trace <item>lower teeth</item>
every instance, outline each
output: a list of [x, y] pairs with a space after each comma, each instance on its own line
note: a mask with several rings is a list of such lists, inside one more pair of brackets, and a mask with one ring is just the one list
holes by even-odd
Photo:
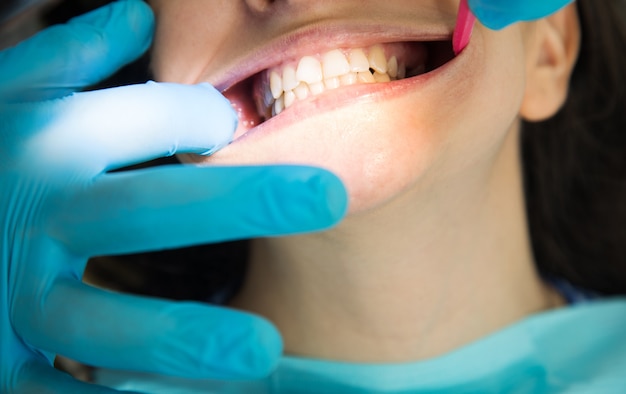
[[[267, 118], [280, 114], [281, 112], [290, 107], [297, 101], [306, 99], [311, 96], [316, 96], [328, 90], [332, 90], [344, 86], [359, 84], [379, 83], [390, 82], [406, 78], [406, 72], [402, 67], [396, 74], [396, 76], [392, 76], [388, 73], [382, 73], [372, 70], [368, 72], [351, 73], [347, 74], [310, 85], [301, 83], [292, 90], [285, 92], [277, 99], [268, 105], [264, 103], [259, 103], [259, 112]], [[411, 74], [417, 75], [420, 73], [414, 70]]]

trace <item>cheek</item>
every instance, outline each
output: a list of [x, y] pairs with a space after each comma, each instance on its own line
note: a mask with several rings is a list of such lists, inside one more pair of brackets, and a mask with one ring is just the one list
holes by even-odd
[[376, 207], [410, 188], [419, 182], [432, 168], [445, 144], [446, 137], [445, 124], [438, 124], [434, 106], [425, 104], [423, 100], [410, 96], [365, 107], [366, 116], [360, 115], [361, 121], [354, 124], [356, 138], [349, 144], [355, 148], [345, 150], [344, 155], [350, 157], [350, 163], [342, 168], [340, 164], [342, 155], [338, 150], [334, 162], [336, 167], [344, 172], [344, 178], [351, 193], [351, 211], [356, 212]]
[[488, 162], [494, 158], [512, 127], [519, 122], [519, 112], [523, 100], [526, 81], [525, 54], [519, 27], [515, 26], [496, 32], [481, 28], [474, 34], [479, 35], [482, 48], [482, 58], [468, 72], [468, 78], [472, 79], [471, 91], [465, 99], [457, 102], [453, 123], [455, 129], [453, 142], [451, 146], [451, 153], [463, 159], [459, 163], [460, 168], [476, 162]]
[[[175, 1], [160, 0], [151, 2], [156, 16], [156, 27], [151, 54], [151, 70], [156, 80], [163, 82], [171, 82], [187, 84], [198, 83], [208, 68], [214, 69], [218, 66], [212, 63], [220, 50], [217, 43], [229, 42], [232, 36], [238, 29], [237, 8], [241, 4], [231, 0], [184, 0], [184, 6]], [[230, 48], [222, 47], [221, 52]]]

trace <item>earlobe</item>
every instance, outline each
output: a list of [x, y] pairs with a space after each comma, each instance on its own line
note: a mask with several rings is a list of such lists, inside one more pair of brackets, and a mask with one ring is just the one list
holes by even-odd
[[553, 15], [537, 22], [527, 49], [529, 56], [527, 64], [527, 80], [524, 98], [520, 112], [521, 117], [528, 121], [541, 121], [551, 117], [556, 114], [566, 101], [570, 78], [577, 59], [580, 46], [580, 29], [576, 5], [572, 4]]

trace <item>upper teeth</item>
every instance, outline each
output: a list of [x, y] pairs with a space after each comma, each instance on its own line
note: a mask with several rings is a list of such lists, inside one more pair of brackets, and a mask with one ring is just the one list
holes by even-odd
[[[360, 83], [388, 82], [405, 78], [407, 73], [407, 64], [393, 53], [406, 58], [402, 52], [408, 50], [399, 42], [398, 44], [375, 45], [365, 49], [338, 49], [332, 50], [320, 56], [305, 56], [295, 63], [285, 65], [280, 68], [271, 69], [265, 74], [257, 96], [257, 106], [259, 113], [267, 118], [278, 114], [298, 100], [303, 100], [312, 95], [317, 95], [327, 90], [349, 85]], [[425, 49], [418, 54], [412, 53], [411, 57], [418, 60], [413, 73], [423, 72], [426, 59]]]

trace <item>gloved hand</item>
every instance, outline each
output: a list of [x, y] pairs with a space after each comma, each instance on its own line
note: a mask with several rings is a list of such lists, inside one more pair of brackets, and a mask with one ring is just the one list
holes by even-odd
[[469, 7], [480, 22], [486, 26], [492, 29], [498, 30], [516, 22], [534, 20], [550, 15], [574, 0], [468, 0]]
[[231, 139], [236, 120], [227, 100], [210, 87], [151, 83], [107, 90], [71, 94], [103, 78], [142, 53], [150, 44], [154, 21], [149, 8], [140, 1], [124, 0], [44, 32], [0, 54], [0, 392], [5, 393], [103, 393], [111, 390], [80, 383], [50, 367], [56, 353], [90, 365], [189, 377], [215, 377], [258, 376], [268, 373], [277, 361], [283, 344], [276, 330], [269, 322], [247, 314], [191, 303], [176, 303], [112, 293], [87, 286], [80, 281], [88, 256], [136, 252], [238, 238], [306, 231], [328, 227], [340, 219], [346, 208], [346, 191], [336, 177], [324, 171], [299, 167], [201, 168], [182, 165], [116, 173], [107, 171], [177, 152], [213, 152]]

